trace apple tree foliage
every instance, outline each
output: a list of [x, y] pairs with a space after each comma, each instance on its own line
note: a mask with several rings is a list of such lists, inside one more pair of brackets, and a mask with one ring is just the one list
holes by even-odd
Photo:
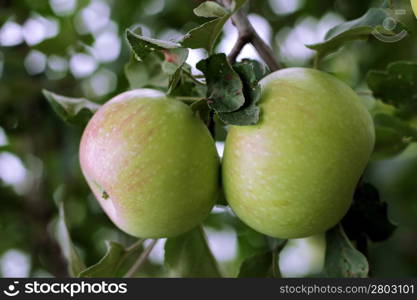
[[[258, 81], [271, 72], [263, 62], [245, 58], [236, 62], [228, 60], [227, 53], [217, 53], [217, 46], [221, 40], [224, 26], [239, 9], [245, 9], [246, 0], [237, 0], [227, 7], [211, 0], [195, 6], [193, 21], [199, 24], [189, 29], [184, 35], [171, 40], [162, 40], [151, 37], [140, 26], [125, 23], [133, 18], [126, 9], [114, 10], [120, 21], [119, 25], [126, 29], [124, 33], [125, 41], [129, 48], [129, 54], [119, 58], [124, 64], [124, 77], [128, 88], [150, 88], [159, 90], [186, 103], [210, 126], [217, 142], [224, 140], [228, 125], [244, 126], [257, 123], [262, 112], [257, 105], [260, 95]], [[255, 231], [244, 224], [226, 209], [223, 213], [212, 213], [202, 225], [180, 236], [166, 240], [164, 263], [169, 275], [181, 277], [223, 277], [227, 268], [215, 259], [207, 239], [207, 229], [214, 230], [233, 228], [236, 233], [237, 253], [233, 268], [235, 277], [280, 277], [279, 258], [288, 241], [271, 238]], [[416, 56], [407, 59], [388, 61], [373, 65], [370, 59], [361, 75], [364, 85], [355, 88], [373, 116], [376, 129], [376, 144], [371, 163], [383, 160], [393, 160], [404, 153], [408, 147], [417, 141], [416, 115], [417, 111], [417, 69]], [[351, 208], [340, 224], [325, 233], [326, 244], [323, 271], [318, 276], [341, 277], [366, 277], [373, 275], [372, 252], [373, 246], [390, 239], [398, 228], [389, 218], [390, 206], [384, 200], [384, 196], [365, 175], [357, 187]], [[59, 211], [56, 232], [67, 263], [69, 276], [78, 277], [127, 277], [132, 266], [147, 250], [152, 241], [135, 241], [128, 237], [123, 241], [107, 241], [102, 247], [107, 248], [104, 256], [92, 264], [88, 253], [80, 250], [80, 233], [72, 231], [68, 217], [71, 213], [71, 189], [53, 195]], [[330, 29], [320, 43], [305, 45], [316, 52], [315, 66], [325, 71], [329, 61], [345, 55], [344, 48], [366, 45], [368, 51], [386, 45], [374, 36], [376, 30], [389, 37], [406, 30], [405, 42], [416, 34], [398, 19], [396, 28], [386, 29], [382, 24], [387, 17], [395, 17], [392, 8], [384, 5], [363, 10], [359, 19], [357, 12], [350, 17], [351, 21], [342, 23]], [[67, 123], [77, 126], [81, 130], [103, 102], [83, 97], [71, 97], [59, 95], [63, 89], [68, 96], [71, 90], [44, 83], [44, 96], [56, 114]], [[195, 65], [202, 75], [195, 75], [187, 60], [191, 49], [203, 49], [206, 56]], [[285, 26], [285, 22], [293, 22], [288, 15], [283, 23], [273, 20], [275, 26]], [[227, 208], [227, 202], [219, 198], [217, 206]], [[82, 42], [89, 44], [89, 36], [83, 36]], [[4, 195], [14, 197], [10, 191], [5, 190]], [[91, 216], [90, 228], [94, 224], [95, 216]], [[18, 200], [12, 205], [23, 206]], [[61, 182], [53, 182], [57, 187]], [[135, 275], [141, 275], [142, 269]]]

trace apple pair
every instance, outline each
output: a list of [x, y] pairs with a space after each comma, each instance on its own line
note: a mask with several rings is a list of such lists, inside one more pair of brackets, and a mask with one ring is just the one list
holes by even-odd
[[[261, 81], [262, 94], [260, 102], [261, 116], [259, 123], [251, 126], [230, 126], [225, 144], [225, 150], [221, 168], [224, 193], [229, 204], [238, 217], [249, 226], [267, 235], [280, 238], [300, 238], [323, 232], [338, 223], [350, 206], [355, 188], [373, 149], [374, 143], [374, 129], [371, 117], [353, 90], [331, 75], [313, 69], [289, 68], [270, 74]], [[220, 163], [212, 137], [204, 124], [186, 104], [151, 90], [137, 90], [121, 94], [103, 105], [90, 121], [83, 134], [80, 149], [80, 160], [83, 173], [96, 197], [107, 214], [119, 228], [132, 235], [145, 238], [171, 237], [186, 232], [200, 223], [211, 211], [219, 192]]]

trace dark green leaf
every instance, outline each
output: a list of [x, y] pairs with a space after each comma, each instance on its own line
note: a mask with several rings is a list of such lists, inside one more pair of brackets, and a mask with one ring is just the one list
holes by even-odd
[[217, 114], [215, 114], [213, 120], [214, 118], [215, 128], [215, 140], [218, 141], [224, 141], [226, 140], [227, 132], [226, 126], [224, 126], [224, 122], [220, 120], [220, 119]]
[[390, 10], [385, 8], [370, 8], [362, 17], [336, 26], [328, 31], [323, 42], [315, 44], [307, 45], [308, 48], [318, 51], [320, 58], [327, 54], [335, 51], [344, 44], [349, 41], [368, 38], [372, 34], [380, 38], [385, 37], [391, 37], [397, 34], [406, 34], [406, 29], [401, 23], [397, 22], [396, 28], [392, 30], [388, 30], [383, 27], [384, 22], [386, 19], [394, 17]]
[[325, 263], [324, 270], [329, 277], [368, 277], [369, 267], [366, 257], [353, 246], [344, 232], [342, 227], [339, 225], [326, 232], [326, 244], [327, 242], [325, 257]]
[[227, 9], [217, 3], [213, 1], [207, 1], [202, 3], [199, 6], [193, 10], [194, 14], [201, 17], [211, 18], [216, 17], [223, 17], [229, 13]]
[[237, 263], [239, 264], [238, 277], [282, 277], [279, 269], [278, 260], [279, 254], [286, 242], [287, 241], [268, 237], [254, 230], [236, 218], [236, 223], [234, 227], [237, 233], [238, 249]]
[[417, 141], [417, 129], [411, 127], [408, 123], [393, 115], [383, 113], [379, 113], [374, 116], [374, 120], [376, 136], [376, 140], [373, 154], [373, 158], [378, 159], [390, 157], [398, 154], [404, 150], [412, 142]]
[[256, 252], [251, 256], [246, 258], [241, 264], [238, 276], [239, 278], [246, 277], [277, 277], [281, 277], [281, 273], [279, 269], [279, 255], [286, 243], [286, 240], [277, 239], [269, 238], [269, 246], [271, 250], [265, 251], [260, 251]]
[[412, 113], [417, 111], [417, 62], [395, 62], [388, 65], [388, 66], [386, 71], [370, 71], [367, 76], [367, 82], [375, 97], [379, 98], [384, 102], [393, 105], [398, 108], [405, 111], [408, 113]]
[[191, 72], [191, 68], [188, 64], [184, 63], [183, 67], [177, 71], [177, 73], [173, 75], [167, 94], [171, 96], [180, 97], [191, 97], [204, 98], [206, 95], [206, 91], [207, 89], [205, 84], [199, 81], [193, 76]]
[[224, 206], [228, 206], [228, 203], [225, 197], [224, 191], [223, 188], [221, 188], [216, 201], [216, 205]]
[[264, 235], [254, 230], [236, 218], [236, 225], [234, 226], [236, 230], [238, 243], [238, 260], [242, 261], [256, 254], [263, 253], [270, 251], [272, 248], [268, 240], [267, 236]]
[[231, 112], [236, 110], [243, 106], [245, 100], [243, 92], [243, 84], [238, 74], [233, 69], [229, 63], [225, 54], [221, 53], [210, 56], [206, 59], [201, 61], [197, 64], [197, 68], [203, 72], [206, 78], [207, 88], [207, 97], [209, 106], [217, 112]]
[[78, 125], [85, 125], [89, 121], [93, 114], [97, 111], [100, 106], [99, 104], [90, 101], [84, 98], [72, 98], [59, 95], [46, 90], [42, 90], [43, 94], [52, 107], [55, 112], [65, 121], [71, 124]]
[[[248, 65], [252, 67], [249, 69], [251, 74], [246, 75], [247, 78], [254, 83], [259, 81], [267, 75], [271, 73], [268, 67], [264, 64], [256, 60], [248, 59], [242, 59], [241, 61], [234, 64], [233, 67], [236, 71], [243, 66], [247, 66]], [[252, 73], [254, 77], [255, 78], [252, 78]], [[242, 72], [238, 73], [241, 74]]]
[[260, 253], [256, 254], [244, 260], [241, 266], [239, 271], [238, 278], [255, 278], [259, 277], [262, 278], [269, 277], [273, 277], [273, 273], [272, 269], [273, 265], [273, 255], [272, 251], [266, 251], [268, 252]]
[[120, 244], [115, 242], [109, 241], [107, 244], [107, 251], [105, 255], [98, 263], [91, 266], [86, 269], [80, 273], [78, 277], [83, 278], [111, 277], [115, 277], [117, 268], [119, 263], [121, 259], [125, 253], [124, 247]]
[[262, 76], [265, 74], [261, 70], [260, 64], [253, 61], [247, 61], [249, 60], [237, 63], [233, 66], [234, 69], [240, 77], [242, 81], [243, 85], [243, 91], [245, 98], [245, 103], [256, 104], [260, 98], [261, 90], [260, 86], [258, 83], [260, 79], [256, 76]]
[[242, 126], [251, 125], [256, 125], [259, 120], [260, 111], [259, 107], [253, 105], [249, 105], [251, 106], [245, 107], [237, 111], [229, 113], [219, 113], [218, 115], [219, 117], [225, 124]]
[[204, 100], [200, 100], [193, 103], [190, 107], [203, 121], [203, 122], [207, 123], [209, 119], [210, 115], [210, 109], [207, 103], [207, 100], [203, 99]]
[[241, 62], [234, 64], [233, 68], [239, 75], [243, 84], [243, 92], [245, 99], [244, 105], [236, 111], [228, 113], [219, 113], [219, 117], [224, 123], [234, 125], [240, 125], [240, 126], [257, 124], [259, 120], [260, 110], [256, 105], [261, 95], [261, 89], [258, 83], [260, 79], [267, 75], [269, 71], [264, 65], [254, 60], [250, 60], [246, 59]]
[[355, 193], [353, 203], [346, 216], [343, 218], [342, 223], [348, 237], [352, 240], [357, 240], [365, 233], [371, 240], [375, 242], [384, 240], [390, 237], [396, 227], [396, 226], [392, 224], [388, 216], [388, 210], [387, 203], [380, 200], [378, 191], [375, 187], [368, 183], [359, 185]]
[[401, 133], [396, 130], [392, 128], [386, 127], [375, 127], [376, 138], [374, 150], [372, 154], [372, 159], [385, 159], [397, 155], [406, 149], [411, 141], [404, 137]]
[[92, 278], [115, 277], [122, 277], [126, 274], [128, 269], [133, 265], [134, 261], [138, 258], [141, 253], [143, 249], [140, 241], [135, 244], [135, 246], [126, 249], [123, 245], [113, 241], [107, 241], [107, 252], [99, 262], [87, 268], [80, 273], [78, 277], [83, 278]]
[[69, 231], [67, 225], [65, 211], [63, 202], [59, 202], [59, 209], [58, 232], [58, 240], [61, 247], [63, 253], [67, 261], [68, 267], [68, 271], [71, 277], [75, 277], [82, 271], [85, 269], [85, 265], [83, 261], [79, 255], [72, 242]]
[[198, 227], [186, 233], [174, 238], [167, 239], [165, 246], [165, 263], [170, 270], [175, 273], [176, 276], [185, 277], [222, 277], [218, 269], [217, 263], [208, 246], [204, 232], [202, 228]]

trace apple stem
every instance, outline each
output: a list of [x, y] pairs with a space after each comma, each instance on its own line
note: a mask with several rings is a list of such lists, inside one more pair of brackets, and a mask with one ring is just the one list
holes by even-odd
[[134, 276], [143, 265], [146, 261], [149, 255], [155, 246], [158, 241], [158, 239], [154, 239], [150, 244], [143, 252], [139, 257], [137, 260], [129, 270], [124, 277], [126, 278], [130, 278]]
[[[278, 63], [270, 46], [266, 43], [262, 39], [255, 30], [249, 20], [247, 14], [243, 8], [240, 8], [231, 18], [232, 22], [238, 31], [238, 38], [235, 45], [230, 53], [228, 58], [232, 64], [235, 62], [237, 57], [243, 48], [246, 44], [251, 43], [272, 72], [277, 70], [281, 68], [280, 64]], [[226, 7], [230, 7], [230, 0], [218, 0], [218, 2]]]

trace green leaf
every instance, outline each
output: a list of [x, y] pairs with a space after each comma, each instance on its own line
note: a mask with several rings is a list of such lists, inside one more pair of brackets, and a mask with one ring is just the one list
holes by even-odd
[[212, 20], [205, 23], [197, 27], [192, 29], [184, 36], [180, 42], [182, 46], [186, 48], [197, 49], [201, 48], [206, 49], [208, 53], [212, 53], [217, 40], [223, 29], [224, 25], [227, 21], [231, 15], [229, 13], [225, 15]]
[[157, 52], [162, 54], [167, 57], [166, 61], [169, 61], [176, 65], [182, 65], [185, 61], [188, 55], [188, 50], [180, 46], [180, 44], [168, 41], [159, 40], [147, 37], [142, 35], [140, 29], [132, 30], [127, 29], [126, 32], [126, 37], [130, 46], [132, 50], [136, 55], [139, 60], [145, 59], [149, 54]]
[[267, 237], [264, 235], [254, 230], [236, 218], [236, 225], [233, 227], [236, 229], [238, 245], [238, 260], [240, 263], [249, 258], [257, 254], [268, 252], [272, 249]]
[[348, 237], [352, 240], [357, 240], [365, 233], [372, 241], [376, 242], [384, 240], [390, 237], [396, 227], [390, 220], [388, 216], [388, 208], [387, 203], [380, 200], [379, 194], [377, 189], [369, 183], [365, 183], [360, 185], [355, 192], [353, 203], [345, 217], [343, 218], [342, 223]]
[[202, 3], [199, 6], [193, 10], [194, 14], [200, 17], [212, 18], [215, 17], [223, 17], [229, 13], [227, 9], [215, 2], [211, 1], [207, 1]]
[[125, 66], [125, 74], [128, 80], [131, 89], [146, 88], [152, 88], [165, 91], [168, 87], [170, 80], [171, 76], [162, 70], [162, 61], [161, 57], [156, 54], [151, 54], [141, 61], [139, 61], [132, 55], [129, 62]]
[[116, 242], [111, 241], [107, 241], [107, 251], [103, 258], [97, 263], [89, 267], [81, 272], [78, 277], [83, 278], [92, 278], [115, 277], [122, 277], [126, 273], [128, 265], [130, 266], [132, 263], [132, 258], [137, 258], [142, 251], [142, 247], [132, 247], [132, 249], [125, 249], [124, 246]]
[[244, 259], [240, 267], [238, 275], [239, 278], [246, 277], [254, 278], [257, 277], [272, 277], [279, 278], [281, 277], [281, 273], [279, 269], [279, 255], [281, 251], [286, 244], [287, 240], [278, 239], [272, 238], [268, 238], [270, 250], [264, 251], [255, 251], [254, 254]]
[[196, 15], [204, 17], [217, 17], [191, 30], [184, 36], [180, 42], [183, 47], [187, 48], [196, 49], [203, 48], [211, 55], [225, 24], [232, 15], [235, 12], [243, 5], [245, 4], [246, 0], [237, 0], [232, 2], [231, 12], [216, 3], [211, 1], [207, 1], [201, 4], [193, 11]]
[[264, 75], [262, 71], [259, 63], [255, 61], [246, 60], [242, 62], [234, 64], [233, 69], [237, 72], [241, 79], [243, 83], [243, 91], [245, 98], [246, 102], [253, 103], [257, 103], [260, 97], [261, 91], [260, 85], [258, 83], [260, 79], [258, 76], [260, 77]]
[[344, 232], [342, 227], [339, 225], [326, 232], [326, 244], [327, 242], [325, 257], [325, 263], [324, 270], [329, 277], [368, 277], [369, 267], [366, 257], [353, 246]]
[[204, 123], [207, 123], [209, 121], [210, 115], [210, 109], [207, 103], [207, 100], [204, 99], [202, 100], [197, 101], [190, 105], [190, 108], [202, 119]]
[[134, 30], [126, 30], [126, 36], [128, 41], [137, 61], [132, 57], [130, 61], [125, 68], [125, 72], [130, 84], [134, 88], [140, 88], [144, 87], [157, 88], [170, 91], [178, 84], [182, 69], [188, 56], [188, 49], [182, 48], [180, 44], [175, 43], [168, 41], [153, 39], [142, 35], [140, 29]]
[[194, 77], [191, 72], [191, 67], [186, 62], [182, 68], [178, 70], [176, 74], [174, 74], [169, 87], [167, 94], [168, 95], [176, 97], [191, 97], [204, 98], [206, 94], [207, 89], [205, 84], [201, 82]]
[[380, 99], [384, 102], [392, 105], [408, 113], [415, 113], [417, 110], [417, 62], [395, 62], [390, 64], [389, 64], [386, 71], [370, 71], [367, 76], [367, 84], [372, 91], [375, 97]]
[[347, 42], [355, 40], [368, 38], [371, 34], [376, 35], [393, 36], [406, 30], [404, 25], [398, 22], [396, 28], [392, 30], [388, 30], [383, 27], [384, 20], [394, 17], [390, 10], [385, 8], [370, 8], [362, 17], [348, 22], [343, 23], [334, 27], [327, 32], [324, 42], [309, 45], [305, 45], [309, 48], [318, 51], [320, 58], [327, 54], [335, 51], [340, 47]]
[[387, 158], [398, 154], [405, 150], [410, 143], [417, 141], [417, 129], [409, 125], [406, 121], [402, 120], [396, 116], [384, 113], [377, 113], [374, 117], [375, 130], [376, 134], [376, 140], [373, 155], [372, 153], [372, 158], [376, 159]]
[[175, 276], [184, 277], [222, 277], [218, 269], [217, 263], [210, 250], [202, 227], [201, 226], [177, 237], [167, 239], [165, 246], [165, 263], [170, 270], [175, 273]]
[[252, 256], [243, 261], [239, 271], [238, 278], [258, 278], [273, 277], [272, 267], [273, 265], [273, 255], [272, 251], [268, 251], [263, 253], [259, 253]]
[[64, 203], [61, 201], [59, 204], [59, 217], [57, 227], [58, 231], [58, 235], [57, 235], [60, 246], [65, 257], [67, 261], [69, 275], [72, 277], [76, 277], [79, 273], [85, 269], [85, 265], [83, 261], [79, 255], [72, 242], [69, 231], [67, 226], [66, 217], [64, 206]]
[[226, 124], [239, 126], [254, 125], [258, 123], [260, 114], [260, 110], [259, 107], [253, 105], [249, 105], [247, 108], [246, 106], [239, 110], [234, 112], [228, 113], [218, 113], [219, 118]]
[[260, 110], [256, 105], [260, 98], [261, 93], [261, 89], [259, 84], [259, 80], [269, 73], [269, 70], [262, 64], [254, 60], [249, 60], [247, 59], [233, 65], [234, 70], [238, 73], [243, 85], [243, 91], [245, 102], [243, 106], [236, 111], [228, 113], [219, 113], [219, 117], [224, 123], [234, 125], [240, 125], [240, 126], [257, 124], [259, 120]]
[[[258, 82], [270, 73], [270, 71], [268, 67], [264, 64], [256, 60], [250, 59], [245, 58], [238, 62], [233, 65], [233, 68], [238, 69], [242, 67], [243, 66], [250, 66], [250, 70], [252, 74], [248, 74], [246, 77], [250, 80], [254, 82]], [[252, 76], [253, 73], [253, 78]]]
[[206, 78], [207, 88], [207, 97], [209, 106], [217, 112], [231, 112], [236, 110], [243, 106], [245, 100], [243, 92], [243, 84], [238, 74], [233, 69], [229, 63], [225, 54], [221, 53], [210, 56], [206, 60], [202, 60], [197, 64], [197, 68], [203, 72]]
[[374, 150], [372, 154], [372, 159], [384, 159], [392, 157], [399, 154], [407, 148], [411, 141], [405, 137], [399, 132], [393, 128], [385, 127], [375, 127], [376, 138]]
[[115, 277], [117, 267], [120, 260], [123, 256], [125, 251], [124, 252], [124, 248], [121, 244], [114, 242], [110, 241], [106, 241], [107, 247], [107, 251], [104, 257], [97, 263], [89, 267], [80, 273], [78, 277], [83, 278], [111, 277]]
[[100, 105], [96, 103], [90, 101], [84, 98], [72, 98], [59, 95], [46, 90], [42, 90], [43, 94], [52, 107], [55, 112], [66, 122], [76, 125], [84, 125], [88, 122], [95, 112], [99, 109]]

